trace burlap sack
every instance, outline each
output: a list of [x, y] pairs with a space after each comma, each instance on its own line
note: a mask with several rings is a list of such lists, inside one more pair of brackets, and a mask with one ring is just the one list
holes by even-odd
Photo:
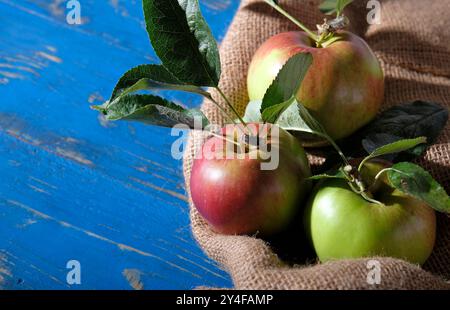
[[[450, 243], [449, 216], [438, 214], [438, 233], [434, 252], [423, 268], [397, 259], [387, 258], [376, 258], [381, 264], [381, 285], [370, 285], [367, 281], [367, 259], [343, 260], [321, 264], [310, 260], [308, 265], [289, 265], [274, 252], [272, 245], [260, 239], [247, 236], [227, 236], [214, 233], [200, 216], [190, 200], [192, 228], [194, 236], [206, 253], [224, 267], [230, 273], [236, 289], [450, 289], [450, 283], [446, 282], [450, 277]], [[450, 106], [450, 20], [445, 13], [450, 11], [450, 1], [434, 0], [382, 0], [382, 20], [380, 25], [368, 25], [366, 21], [367, 10], [367, 0], [357, 0], [345, 11], [352, 21], [351, 30], [366, 39], [382, 63], [386, 78], [386, 97], [384, 109], [393, 105], [420, 99], [436, 102]], [[247, 103], [246, 76], [251, 57], [259, 46], [272, 35], [289, 30], [297, 30], [296, 26], [259, 0], [243, 0], [221, 46], [222, 74], [221, 87], [232, 100], [239, 112], [244, 112]], [[429, 149], [420, 164], [432, 173], [445, 187], [448, 193], [450, 186], [450, 161], [449, 124], [436, 144]], [[317, 8], [319, 1], [307, 0], [280, 0], [281, 5], [311, 28], [322, 21], [323, 17]], [[188, 194], [192, 156], [202, 141], [196, 138], [194, 144], [192, 139], [185, 154], [184, 171]], [[204, 102], [202, 109], [209, 118], [221, 125], [224, 119], [220, 112], [209, 102]], [[295, 247], [295, 241], [290, 239], [290, 248]]]

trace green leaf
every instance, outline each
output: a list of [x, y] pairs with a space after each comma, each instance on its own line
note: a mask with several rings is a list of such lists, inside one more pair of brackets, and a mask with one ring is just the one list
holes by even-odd
[[171, 75], [165, 68], [159, 65], [143, 65], [132, 69], [126, 73], [119, 81], [115, 88], [111, 97], [110, 102], [114, 100], [119, 96], [124, 96], [138, 91], [147, 90], [171, 90], [182, 91], [199, 94], [208, 98], [211, 98], [211, 94], [200, 87], [186, 84], [184, 84]]
[[362, 142], [363, 147], [368, 153], [372, 153], [375, 149], [384, 145], [400, 139], [411, 139], [419, 136], [423, 136], [427, 138], [427, 144], [421, 144], [406, 152], [402, 153], [408, 155], [407, 160], [422, 155], [428, 145], [433, 144], [445, 126], [448, 120], [448, 113], [447, 109], [435, 103], [420, 101], [416, 101], [412, 103], [395, 106], [383, 112], [359, 134], [363, 137]]
[[[308, 128], [300, 116], [299, 111], [298, 104], [292, 104], [283, 112], [277, 121], [276, 124], [280, 127], [286, 130], [293, 131], [304, 131], [303, 128]], [[307, 132], [311, 132], [309, 129]]]
[[402, 192], [422, 201], [437, 211], [450, 213], [450, 198], [442, 186], [436, 181], [433, 178], [429, 173], [420, 167], [414, 164], [406, 162], [402, 162], [393, 165], [391, 169], [387, 173], [390, 184], [395, 188]]
[[[403, 139], [404, 138], [400, 137], [386, 133], [382, 133], [371, 136], [370, 136], [365, 139], [363, 139], [362, 144], [365, 151], [370, 154], [378, 148], [384, 145], [392, 143]], [[385, 155], [382, 157], [386, 159], [386, 160], [393, 161], [399, 153], [393, 153], [395, 154], [391, 154]], [[414, 148], [415, 149], [418, 147]]]
[[189, 128], [194, 128], [194, 125], [199, 124], [203, 128], [207, 126], [208, 122], [203, 113], [196, 109], [188, 110], [182, 107], [160, 97], [152, 95], [128, 95], [119, 97], [110, 103], [108, 102], [100, 106], [92, 106], [92, 108], [101, 112], [105, 116], [107, 120], [130, 120], [139, 121], [147, 124], [168, 127], [172, 127], [179, 124], [184, 124], [189, 126]]
[[200, 11], [198, 0], [143, 0], [143, 5], [147, 31], [149, 35], [153, 48], [165, 67], [182, 82], [192, 84], [196, 86], [209, 86], [214, 87], [218, 85], [221, 71], [219, 54], [216, 42], [209, 28]]
[[346, 6], [347, 6], [354, 1], [352, 0], [325, 0], [320, 4], [319, 9], [320, 9], [322, 13], [329, 15], [336, 13], [339, 15], [342, 13]]
[[[263, 120], [266, 121], [264, 118], [264, 110], [278, 104], [283, 104], [294, 96], [295, 96], [312, 62], [312, 55], [308, 53], [298, 53], [290, 58], [281, 69], [273, 82], [266, 92], [262, 101], [261, 112], [263, 116]], [[284, 110], [280, 108], [278, 110], [281, 114]], [[272, 114], [272, 118], [276, 118]]]
[[[311, 131], [300, 117], [299, 110], [297, 104], [292, 104], [283, 112], [275, 123], [280, 127], [286, 130], [293, 131], [305, 131], [311, 134]], [[261, 110], [262, 100], [255, 100], [249, 102], [246, 108], [245, 114], [243, 118], [245, 122], [262, 122]]]
[[364, 163], [373, 158], [389, 154], [398, 153], [416, 147], [417, 145], [426, 143], [427, 140], [425, 136], [412, 139], [403, 139], [387, 144], [376, 149], [368, 156], [361, 162], [360, 167], [363, 167]]
[[93, 108], [103, 113], [108, 120], [137, 120], [149, 124], [170, 127], [180, 123], [186, 124], [192, 128], [194, 125], [194, 117], [197, 117], [202, 121], [199, 123], [206, 126], [207, 121], [204, 115], [194, 110], [187, 110], [160, 97], [151, 95], [143, 96], [131, 96], [130, 94], [138, 91], [159, 89], [160, 90], [174, 90], [183, 91], [200, 94], [206, 97], [210, 98], [210, 94], [199, 87], [191, 85], [183, 84], [161, 65], [141, 65], [130, 70], [123, 75], [117, 84], [113, 92], [110, 100], [101, 106], [94, 106]]
[[336, 11], [337, 0], [325, 0], [320, 4], [319, 8], [322, 13], [329, 15], [334, 14]]
[[118, 97], [123, 91], [139, 82], [142, 79], [148, 79], [157, 82], [167, 84], [183, 84], [166, 69], [162, 65], [148, 64], [144, 64], [131, 69], [124, 74], [119, 80], [116, 85], [112, 93], [110, 100], [111, 101]]
[[143, 90], [170, 90], [181, 91], [199, 94], [211, 99], [211, 94], [199, 87], [191, 85], [180, 85], [163, 83], [149, 79], [145, 78], [139, 80], [132, 86], [124, 90], [123, 91], [120, 96], [124, 96], [129, 94], [135, 92]]
[[285, 111], [296, 101], [295, 97], [292, 97], [286, 101], [285, 102], [267, 107], [262, 113], [262, 118], [264, 122], [273, 123], [271, 124], [276, 124], [278, 120], [283, 113]]
[[295, 131], [314, 134], [324, 137], [328, 135], [322, 125], [314, 118], [304, 106], [295, 99], [290, 105], [286, 104], [288, 106], [280, 116], [275, 123], [282, 128], [289, 131]]
[[336, 8], [337, 12], [342, 13], [345, 8], [346, 7], [354, 1], [352, 0], [337, 0], [337, 3]]
[[322, 174], [315, 175], [308, 178], [308, 179], [313, 180], [332, 179], [342, 179], [346, 180], [346, 178], [344, 174], [341, 170], [338, 170], [338, 171]]
[[[286, 104], [287, 108], [283, 111], [275, 123], [282, 128], [286, 130], [293, 131], [297, 131], [301, 132], [314, 134], [322, 136], [327, 134], [322, 126], [309, 112], [305, 107], [294, 98], [290, 98]], [[252, 109], [256, 109], [259, 102], [252, 103], [255, 105]], [[290, 100], [294, 101], [290, 104], [288, 104]]]
[[[295, 131], [303, 133], [301, 139], [306, 140], [311, 139], [311, 133], [317, 140], [317, 132], [306, 124], [302, 118], [299, 111], [299, 106], [298, 102], [294, 102], [286, 108], [286, 109], [279, 117], [276, 121], [275, 124], [284, 129], [288, 131]], [[256, 100], [248, 103], [244, 117], [244, 122], [262, 122], [262, 118], [261, 114], [260, 109], [262, 103], [261, 100]], [[307, 112], [310, 118], [313, 118], [306, 110], [306, 112], [302, 110], [304, 116]], [[315, 129], [322, 128], [320, 124], [316, 124]], [[323, 136], [324, 129], [320, 129], [321, 133], [320, 135]]]

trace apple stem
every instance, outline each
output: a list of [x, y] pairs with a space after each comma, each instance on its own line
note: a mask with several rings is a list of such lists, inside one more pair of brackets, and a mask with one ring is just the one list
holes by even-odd
[[332, 145], [336, 150], [343, 160], [345, 165], [350, 165], [350, 164], [347, 159], [343, 152], [342, 151], [334, 141], [330, 138], [330, 140], [329, 140]]
[[356, 188], [354, 184], [354, 180], [350, 179], [352, 178], [350, 176], [347, 180], [350, 187], [354, 192], [358, 194], [362, 194], [364, 192], [361, 190]]
[[404, 172], [391, 167], [387, 167], [389, 168], [385, 168], [378, 172], [376, 176], [375, 177], [375, 181], [377, 181], [382, 174], [389, 171], [394, 171], [400, 174], [402, 174], [406, 176], [410, 176], [408, 174], [404, 173]]
[[342, 151], [339, 147], [335, 142], [328, 134], [316, 132], [314, 133], [326, 139], [333, 147], [337, 152], [343, 161], [346, 167], [347, 166], [351, 166], [348, 160]]
[[310, 38], [316, 42], [318, 42], [319, 38], [319, 36], [317, 35], [309, 29], [303, 24], [278, 5], [275, 1], [271, 0], [264, 0], [266, 3], [283, 15], [295, 24], [300, 28], [306, 33], [307, 33]]
[[372, 159], [372, 157], [370, 156], [368, 156], [364, 158], [360, 163], [357, 169], [358, 172], [360, 172], [362, 168], [365, 164], [368, 161]]
[[[348, 184], [353, 192], [362, 196], [366, 201], [377, 204], [383, 206], [384, 206], [384, 204], [377, 200], [370, 197], [366, 191], [362, 182], [356, 179], [357, 180], [352, 180], [348, 179]], [[355, 185], [356, 184], [359, 188], [356, 188]]]
[[[357, 169], [356, 174], [358, 175], [354, 175], [351, 173], [352, 167], [348, 160], [342, 151], [332, 138], [326, 134], [319, 134], [323, 137], [328, 140], [338, 153], [343, 161], [345, 166], [342, 170], [346, 178], [351, 189], [356, 193], [362, 196], [366, 200], [372, 203], [374, 203], [385, 206], [384, 204], [368, 196], [364, 183], [361, 180], [359, 176], [359, 169]], [[383, 171], [389, 169], [393, 168], [386, 168], [381, 171], [377, 176]]]
[[393, 169], [391, 168], [385, 168], [383, 169], [377, 173], [377, 174], [374, 179], [376, 180], [374, 181], [377, 181], [383, 173], [387, 172], [388, 171]]
[[377, 205], [386, 206], [381, 202], [368, 196], [367, 194], [368, 193], [362, 192], [360, 193], [363, 198], [368, 201], [372, 203], [379, 204]]
[[247, 126], [246, 122], [245, 122], [237, 111], [234, 107], [233, 105], [221, 89], [218, 86], [214, 88], [218, 91], [221, 96], [225, 101], [227, 105], [232, 111], [243, 125], [246, 127], [248, 127]]

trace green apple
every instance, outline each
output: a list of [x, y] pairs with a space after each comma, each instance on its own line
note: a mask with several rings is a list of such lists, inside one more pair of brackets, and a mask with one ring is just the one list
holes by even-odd
[[434, 245], [436, 232], [436, 224], [435, 211], [423, 202], [402, 193], [389, 185], [386, 178], [381, 178], [374, 182], [374, 176], [382, 169], [386, 167], [387, 163], [379, 161], [373, 161], [366, 164], [361, 172], [364, 180], [368, 181], [371, 196], [383, 204], [369, 202], [360, 195], [352, 191], [345, 180], [337, 179], [327, 179], [320, 182], [315, 188], [308, 202], [305, 215], [306, 228], [313, 246], [321, 262], [337, 259], [354, 258], [376, 256], [386, 256], [399, 258], [418, 264], [423, 264], [431, 253]]

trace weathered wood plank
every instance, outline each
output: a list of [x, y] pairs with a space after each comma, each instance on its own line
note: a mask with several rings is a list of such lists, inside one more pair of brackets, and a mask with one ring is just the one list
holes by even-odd
[[[188, 212], [180, 162], [171, 157], [170, 146], [177, 137], [170, 136], [170, 130], [131, 123], [108, 123], [88, 107], [105, 99], [121, 74], [130, 67], [156, 60], [144, 30], [140, 1], [105, 1], [81, 0], [83, 26], [70, 26], [65, 21], [65, 1], [28, 0], [24, 1], [0, 0], [0, 19], [4, 26], [0, 35], [0, 89], [2, 93], [0, 104], [0, 288], [15, 289], [119, 289], [192, 288], [198, 285], [230, 286], [229, 276], [201, 252], [190, 234]], [[239, 2], [206, 0], [201, 2], [206, 16], [216, 37], [221, 39]], [[71, 286], [66, 283], [66, 262], [72, 259], [80, 260], [82, 270], [82, 285]], [[199, 105], [198, 97], [177, 94], [171, 98], [187, 106]]]

